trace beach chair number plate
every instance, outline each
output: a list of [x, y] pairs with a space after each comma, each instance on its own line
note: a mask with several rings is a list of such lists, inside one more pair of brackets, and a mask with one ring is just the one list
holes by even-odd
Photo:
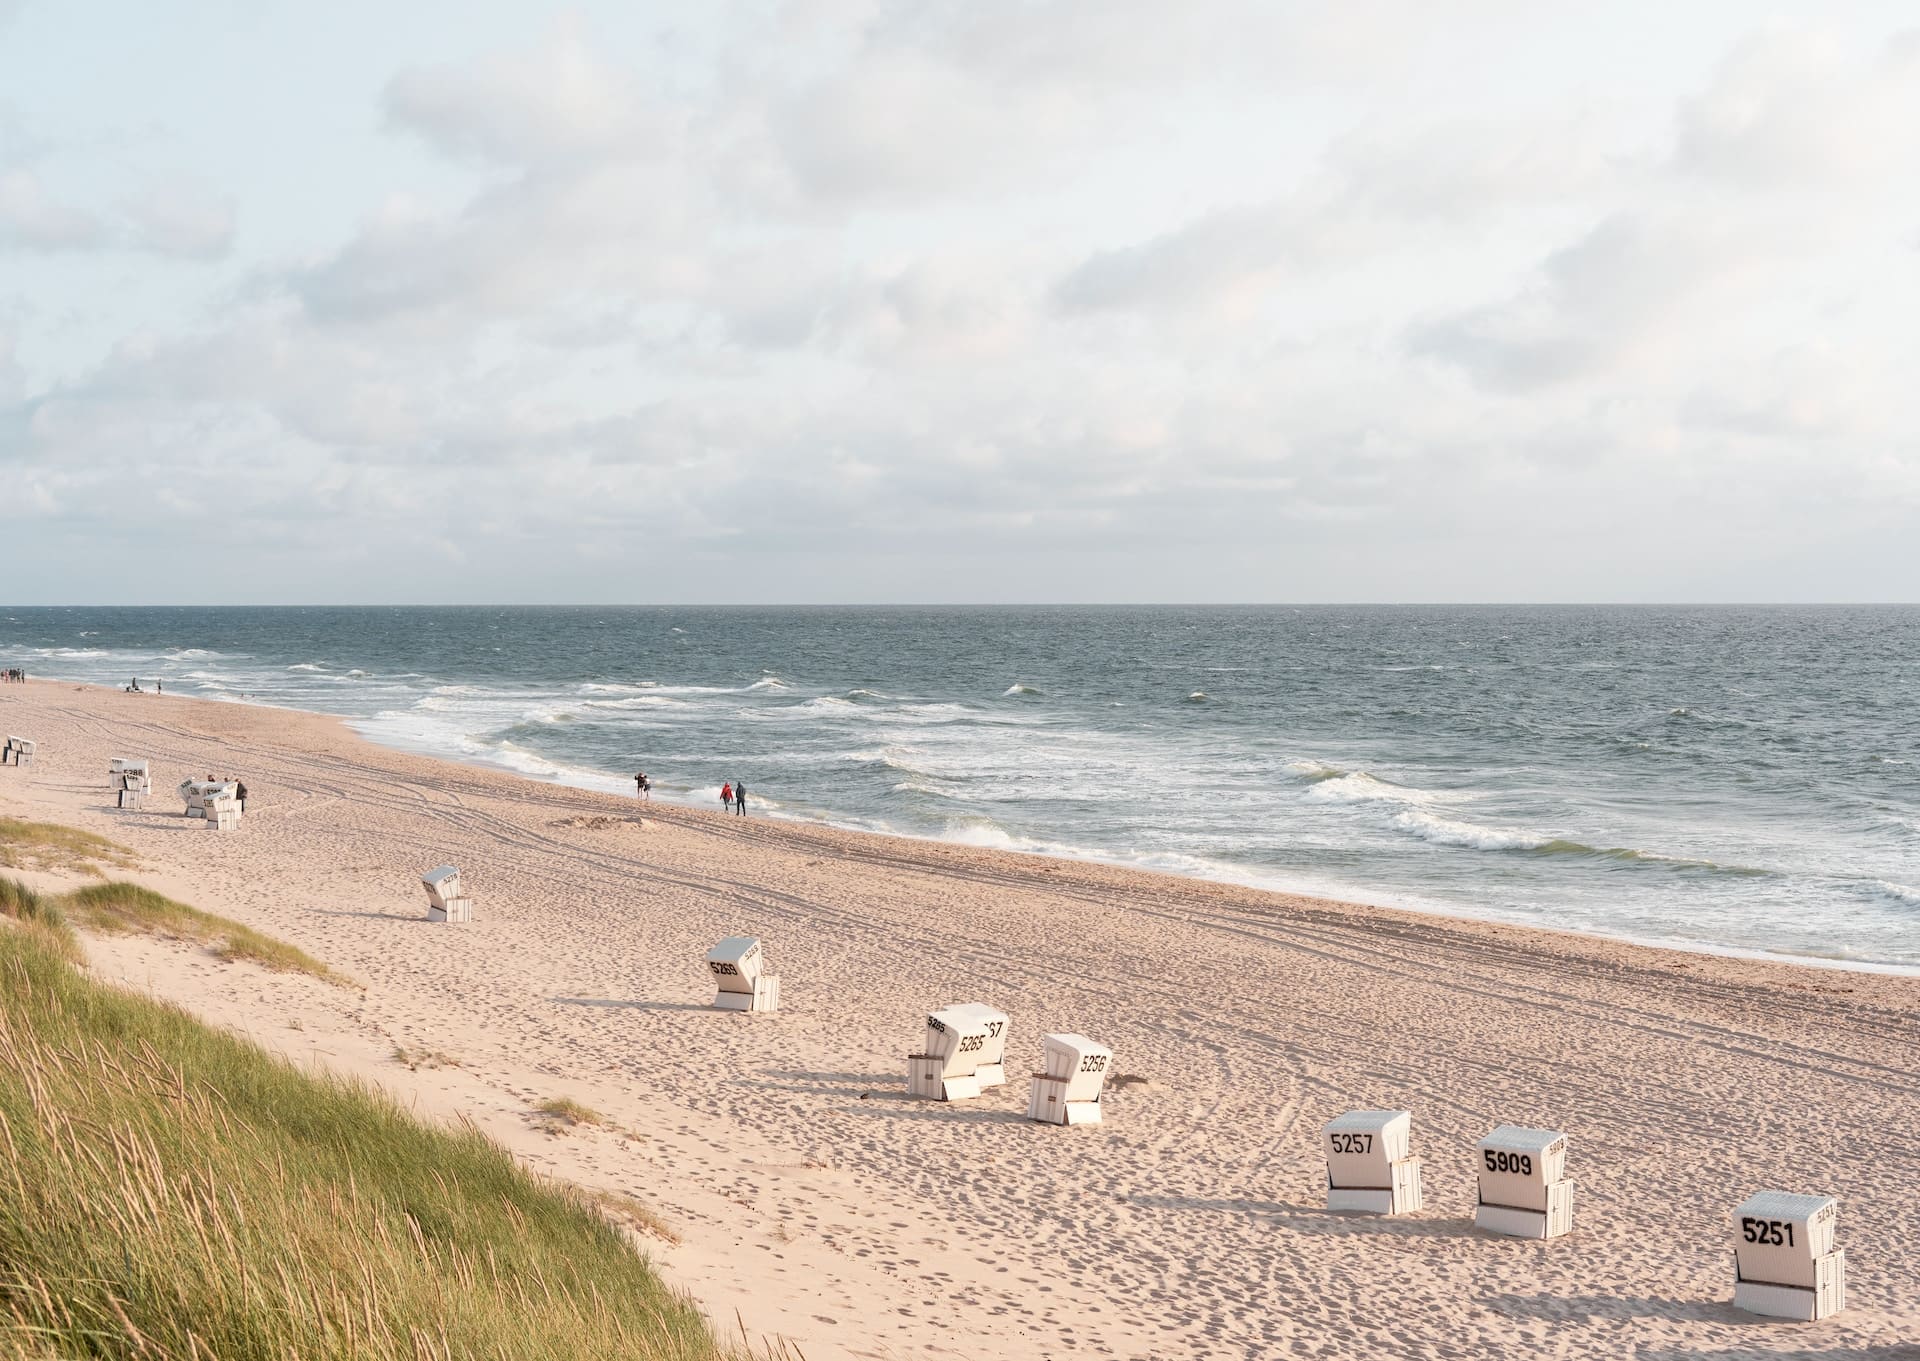
[[1373, 1136], [1369, 1133], [1334, 1133], [1329, 1136], [1332, 1142], [1332, 1152], [1342, 1154], [1370, 1153]]
[[1491, 1149], [1482, 1150], [1486, 1167], [1489, 1172], [1518, 1174], [1524, 1176], [1531, 1176], [1533, 1171], [1533, 1161], [1531, 1155], [1510, 1153]]
[[1742, 1217], [1741, 1224], [1743, 1237], [1746, 1242], [1766, 1246], [1794, 1246], [1794, 1225], [1789, 1222]]

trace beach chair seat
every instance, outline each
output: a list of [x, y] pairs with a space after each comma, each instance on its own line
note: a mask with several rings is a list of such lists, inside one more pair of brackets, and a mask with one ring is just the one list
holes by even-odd
[[1410, 1151], [1411, 1113], [1403, 1111], [1350, 1111], [1335, 1118], [1323, 1128], [1328, 1180], [1327, 1209], [1391, 1215], [1415, 1212], [1422, 1208], [1420, 1161]]
[[706, 961], [716, 984], [717, 991], [713, 1006], [719, 1009], [753, 1012], [776, 1012], [779, 1004], [779, 978], [764, 971], [764, 953], [758, 937], [737, 936], [723, 939], [708, 951]]
[[964, 1003], [941, 1008], [927, 1016], [924, 1052], [908, 1055], [908, 1087], [910, 1094], [944, 1102], [976, 1098], [985, 1088], [1004, 1084], [1004, 1055], [1009, 1019], [1006, 1013], [981, 1003]]
[[1755, 1315], [1803, 1321], [1821, 1320], [1846, 1308], [1845, 1251], [1836, 1247], [1837, 1199], [1762, 1190], [1741, 1203], [1732, 1214], [1736, 1267], [1734, 1306]]
[[1027, 1117], [1043, 1123], [1074, 1125], [1101, 1123], [1101, 1095], [1112, 1065], [1112, 1049], [1075, 1032], [1042, 1035], [1044, 1070], [1031, 1076]]
[[452, 865], [442, 865], [424, 874], [421, 881], [428, 894], [429, 902], [427, 917], [428, 921], [455, 924], [472, 922], [471, 899], [466, 895], [459, 870]]
[[1495, 1128], [1476, 1145], [1477, 1199], [1474, 1224], [1485, 1231], [1511, 1236], [1550, 1240], [1571, 1231], [1574, 1199], [1572, 1179], [1566, 1176], [1567, 1138], [1562, 1132], [1507, 1125]]

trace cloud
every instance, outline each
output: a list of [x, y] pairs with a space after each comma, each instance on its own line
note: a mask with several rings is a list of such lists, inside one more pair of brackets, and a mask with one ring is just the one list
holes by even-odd
[[188, 176], [174, 176], [153, 181], [143, 191], [126, 202], [123, 209], [130, 227], [130, 241], [135, 247], [163, 255], [202, 260], [220, 258], [231, 250], [235, 227], [234, 201], [214, 193], [208, 186]]
[[1674, 163], [1684, 173], [1752, 188], [1799, 189], [1884, 173], [1902, 174], [1920, 147], [1920, 29], [1896, 34], [1864, 61], [1834, 34], [1777, 24], [1745, 38], [1727, 55], [1706, 92], [1681, 102], [1676, 121]]
[[[1677, 478], [1697, 502], [1732, 484], [1753, 536], [1792, 517], [1816, 456], [1832, 484], [1830, 518], [1912, 485], [1889, 471], [1920, 425], [1897, 377], [1919, 359], [1902, 302], [1920, 193], [1868, 168], [1825, 179], [1821, 152], [1779, 145], [1793, 101], [1831, 132], [1815, 103], [1902, 59], [1896, 43], [1864, 62], [1839, 45], [1805, 79], [1739, 48], [1658, 96], [1587, 97], [1598, 64], [1545, 72], [1490, 58], [1489, 5], [1435, 17], [1403, 5], [944, 3], [813, 0], [717, 17], [697, 34], [603, 33], [578, 20], [488, 58], [359, 72], [390, 161], [315, 164], [345, 228], [265, 249], [280, 214], [249, 183], [160, 177], [116, 208], [67, 220], [36, 178], [10, 201], [46, 240], [119, 252], [82, 308], [46, 268], [5, 322], [14, 344], [0, 355], [0, 456], [31, 494], [24, 534], [87, 571], [101, 532], [248, 539], [284, 595], [392, 591], [555, 598], [703, 585], [687, 564], [724, 551], [744, 570], [713, 579], [744, 595], [1327, 594], [1520, 594], [1547, 580], [1606, 593], [1612, 524], [1629, 517], [1655, 479]], [[60, 190], [92, 183], [56, 145], [30, 163]], [[1516, 568], [1514, 525], [1553, 574]], [[198, 283], [181, 260], [235, 260]]]
[[1577, 241], [1548, 255], [1528, 284], [1507, 300], [1445, 315], [1413, 326], [1407, 341], [1412, 354], [1459, 366], [1489, 389], [1516, 392], [1601, 376], [1654, 350], [1670, 349], [1680, 342], [1672, 327], [1701, 298], [1753, 267], [1753, 245], [1714, 225], [1646, 214], [1616, 214], [1601, 222]]
[[1598, 193], [1636, 173], [1632, 155], [1610, 149], [1589, 117], [1576, 115], [1531, 121], [1448, 120], [1389, 130], [1373, 127], [1351, 131], [1329, 143], [1313, 171], [1292, 191], [1266, 200], [1213, 210], [1139, 244], [1094, 252], [1064, 275], [1054, 289], [1056, 301], [1067, 310], [1187, 311], [1220, 306], [1244, 312], [1260, 296], [1302, 277], [1355, 266], [1375, 256], [1430, 244], [1522, 206]]
[[57, 201], [49, 194], [33, 171], [22, 169], [0, 171], [0, 245], [42, 251], [89, 250], [106, 240], [105, 228], [95, 216]]
[[596, 55], [578, 21], [567, 21], [531, 51], [492, 59], [471, 67], [420, 68], [402, 72], [388, 85], [383, 102], [389, 126], [417, 134], [445, 154], [516, 167], [547, 166], [573, 161], [629, 158], [666, 144], [670, 121], [651, 110], [635, 84]]

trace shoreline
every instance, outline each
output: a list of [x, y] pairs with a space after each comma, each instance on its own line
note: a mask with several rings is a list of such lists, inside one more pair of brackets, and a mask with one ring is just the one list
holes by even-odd
[[[957, 838], [860, 826], [833, 819], [775, 812], [759, 815], [765, 820], [925, 845], [960, 846], [985, 852], [1102, 867], [1193, 882], [1224, 885], [1248, 891], [1456, 921], [1481, 923], [1701, 956], [1780, 963], [1836, 972], [1920, 978], [1920, 964], [1844, 956], [1826, 956], [1768, 948], [1643, 936], [1631, 933], [1546, 925], [1491, 913], [1475, 913], [1456, 903], [1429, 902], [1392, 893], [1355, 889], [1335, 895], [1314, 886], [1293, 886], [1251, 874], [1239, 878], [1214, 876], [1129, 862], [1117, 856], [1084, 849], [1066, 852], [987, 846]], [[581, 781], [559, 774], [547, 777], [482, 757], [468, 758], [432, 747], [385, 740], [365, 730], [366, 719], [285, 705], [242, 693], [230, 698], [160, 694], [157, 698], [269, 710], [336, 722], [369, 745], [415, 758], [486, 771], [538, 785], [572, 789], [627, 801], [620, 776], [580, 769]], [[87, 681], [57, 677], [48, 672], [46, 682], [117, 694], [115, 687]], [[661, 797], [661, 805], [694, 813], [713, 811], [693, 802]], [[542, 761], [564, 771], [570, 768], [542, 757]]]
[[[333, 717], [43, 681], [0, 693], [1, 726], [41, 739], [35, 766], [0, 769], [0, 812], [77, 826], [132, 848], [145, 868], [125, 876], [293, 943], [361, 983], [359, 992], [222, 963], [196, 947], [129, 937], [94, 946], [95, 969], [252, 1035], [278, 1052], [378, 1082], [438, 1118], [470, 1117], [538, 1168], [654, 1204], [684, 1240], [654, 1253], [728, 1331], [738, 1308], [751, 1334], [790, 1336], [808, 1357], [1172, 1358], [1529, 1355], [1550, 1343], [1565, 1358], [1719, 1354], [1767, 1340], [1805, 1355], [1896, 1355], [1920, 1330], [1904, 1246], [1920, 1234], [1920, 1160], [1889, 1134], [1920, 1119], [1920, 981], [1701, 955], [1568, 933], [1283, 895], [1169, 875], [660, 805], [402, 753], [367, 742]], [[1729, 1210], [1767, 1186], [1840, 1195], [1851, 1305], [1831, 1321], [1779, 1330], [1731, 1310]], [[1573, 1237], [1545, 1244], [1496, 1239], [1472, 1229], [1474, 1141], [1502, 1122], [1565, 1130], [1580, 1193]], [[1413, 1110], [1427, 1208], [1389, 1221], [1327, 1212], [1319, 1127], [1354, 1108]], [[930, 1006], [978, 998], [1013, 1016], [1009, 1086], [957, 1106], [908, 1099], [904, 1071]], [[1088, 1033], [1116, 1053], [1101, 1124], [1061, 1130], [1025, 1120], [1025, 1072], [1045, 1031]], [[702, 955], [716, 938], [758, 934], [784, 987], [776, 1015], [716, 1012]], [[204, 768], [245, 775], [257, 801], [234, 833], [181, 818], [171, 784]], [[463, 868], [476, 916], [459, 928], [427, 924], [418, 874], [445, 859]], [[104, 772], [112, 754], [153, 760], [157, 802], [141, 812], [109, 807]], [[533, 1123], [536, 1103], [563, 1095], [606, 1113], [608, 1127], [554, 1135]], [[448, 1066], [408, 1068], [395, 1051], [451, 1055]]]

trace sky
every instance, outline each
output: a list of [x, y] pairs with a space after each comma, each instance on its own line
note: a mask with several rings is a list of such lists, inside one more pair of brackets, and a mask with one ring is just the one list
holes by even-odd
[[580, 4], [0, 1], [0, 603], [1920, 601], [1920, 17], [1910, 4], [1566, 4], [1492, 0], [925, 0]]

